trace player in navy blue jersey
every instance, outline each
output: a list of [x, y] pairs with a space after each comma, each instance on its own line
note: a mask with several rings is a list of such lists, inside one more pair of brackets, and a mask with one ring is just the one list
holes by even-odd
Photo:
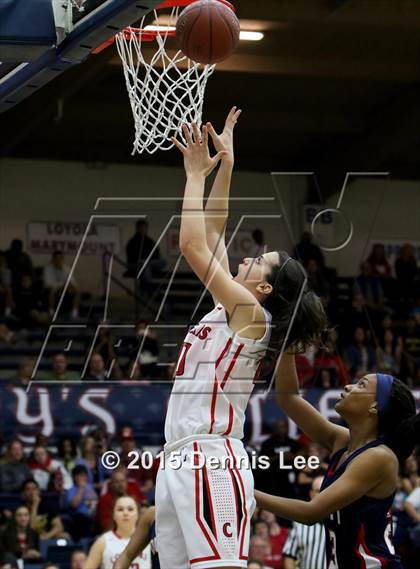
[[405, 384], [389, 375], [371, 374], [362, 377], [357, 383], [346, 386], [335, 408], [347, 424], [348, 429], [330, 422], [300, 396], [294, 355], [285, 354], [279, 364], [276, 380], [276, 393], [278, 403], [295, 423], [314, 441], [329, 449], [332, 457], [320, 494], [309, 502], [272, 496], [256, 490], [255, 495], [259, 506], [285, 518], [308, 524], [324, 521], [328, 535], [328, 569], [402, 569], [401, 561], [394, 551], [389, 513], [397, 485], [399, 465], [420, 441], [420, 415], [416, 415], [414, 398]]

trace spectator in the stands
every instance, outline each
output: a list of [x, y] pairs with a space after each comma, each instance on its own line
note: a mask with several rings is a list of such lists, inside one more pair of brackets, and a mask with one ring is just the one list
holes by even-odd
[[130, 348], [135, 357], [140, 349], [139, 360], [142, 378], [153, 379], [157, 378], [158, 367], [157, 367], [159, 352], [159, 345], [156, 330], [148, 326], [147, 322], [142, 320], [137, 323], [136, 330], [136, 334], [137, 344], [135, 348]]
[[73, 481], [73, 485], [67, 492], [67, 502], [69, 507], [69, 511], [71, 519], [69, 531], [76, 542], [83, 537], [90, 537], [93, 535], [94, 523], [94, 518], [98, 499], [94, 488], [88, 481], [88, 472], [85, 466], [81, 465], [76, 465], [72, 473]]
[[397, 288], [400, 297], [403, 301], [408, 302], [414, 298], [415, 290], [415, 283], [416, 279], [419, 275], [418, 273], [417, 262], [413, 245], [406, 243], [401, 248], [400, 253], [395, 262], [395, 272], [397, 280]]
[[32, 476], [39, 486], [42, 491], [61, 492], [63, 489], [66, 490], [71, 487], [72, 483], [71, 478], [60, 461], [51, 457], [47, 449], [43, 446], [38, 445], [34, 448], [32, 455], [28, 462], [28, 465], [32, 472]]
[[[146, 220], [141, 219], [136, 222], [136, 230], [134, 235], [128, 242], [126, 246], [126, 254], [128, 269], [125, 276], [130, 277], [136, 277], [141, 269], [143, 269], [140, 279], [140, 285], [148, 292], [153, 292], [153, 286], [151, 279], [159, 274], [159, 271], [165, 264], [161, 258], [160, 253], [155, 241], [148, 235], [148, 224]], [[143, 268], [144, 263], [151, 256], [146, 266]]]
[[77, 550], [72, 552], [70, 563], [70, 569], [84, 569], [85, 567], [87, 557], [86, 553], [82, 550]]
[[3, 567], [3, 569], [19, 569], [17, 560], [15, 556], [11, 553], [9, 553], [3, 545], [2, 543], [1, 532], [0, 534], [0, 567]]
[[[128, 467], [133, 461], [134, 455], [129, 453], [136, 452], [140, 454], [142, 450], [136, 441], [133, 429], [130, 425], [123, 425], [119, 435], [120, 447], [116, 449], [120, 457], [122, 466]], [[143, 468], [141, 464], [136, 464], [136, 468], [129, 470], [130, 479], [137, 481], [142, 489], [152, 489], [149, 483], [155, 479], [157, 474], [159, 461], [155, 459], [155, 463], [148, 468]]]
[[362, 327], [357, 327], [354, 333], [353, 343], [349, 347], [347, 351], [348, 362], [352, 378], [359, 379], [368, 373], [373, 373], [376, 369], [376, 361], [375, 352], [371, 344], [367, 338], [366, 332]]
[[93, 352], [90, 359], [88, 369], [84, 379], [91, 381], [100, 381], [100, 382], [112, 379], [113, 378], [108, 375], [103, 358], [98, 352]]
[[369, 329], [372, 314], [370, 309], [367, 305], [364, 297], [361, 292], [356, 292], [352, 295], [351, 304], [345, 307], [343, 318], [343, 324], [340, 328], [340, 338], [343, 340], [344, 344], [348, 344], [352, 341], [355, 329], [359, 327], [365, 329]]
[[87, 556], [86, 552], [84, 550], [80, 549], [81, 550], [77, 550], [73, 551], [70, 560], [70, 569], [85, 569], [86, 564]]
[[65, 437], [60, 438], [57, 445], [57, 453], [58, 457], [66, 470], [70, 475], [73, 469], [76, 464], [76, 460], [78, 455], [77, 447], [75, 441], [70, 437], [63, 436]]
[[98, 440], [91, 434], [86, 434], [81, 440], [81, 456], [76, 459], [76, 465], [81, 465], [86, 468], [88, 476], [88, 481], [95, 489], [100, 490], [101, 486], [105, 479], [107, 473], [101, 461], [100, 453], [101, 449]]
[[383, 333], [376, 351], [377, 362], [379, 371], [393, 375], [399, 375], [400, 371], [403, 347], [403, 342], [401, 337], [396, 335], [389, 327]]
[[11, 382], [17, 386], [24, 387], [26, 388], [29, 384], [31, 380], [34, 369], [35, 363], [34, 359], [29, 358], [25, 357], [19, 360], [18, 368], [17, 372], [15, 376], [11, 378]]
[[280, 462], [280, 455], [282, 455], [283, 465], [291, 465], [299, 446], [296, 440], [292, 439], [288, 436], [289, 429], [287, 420], [278, 420], [272, 423], [272, 435], [262, 443], [260, 453], [263, 456], [268, 456], [270, 461], [270, 467], [265, 470], [259, 469], [255, 474], [258, 484], [258, 488], [264, 489], [265, 492], [286, 497], [294, 497], [295, 493], [293, 485], [289, 477], [289, 470], [279, 468]]
[[[48, 292], [48, 306], [50, 314], [53, 315], [56, 304], [62, 293], [65, 286], [69, 279], [70, 273], [70, 267], [64, 263], [64, 256], [62, 252], [57, 250], [52, 255], [50, 263], [45, 266], [43, 276], [45, 286]], [[80, 301], [80, 293], [76, 282], [73, 276], [72, 276], [66, 290], [66, 296], [70, 305], [72, 318], [78, 316]]]
[[327, 472], [328, 466], [328, 454], [325, 448], [316, 443], [308, 442], [302, 449], [299, 454], [308, 460], [310, 456], [318, 459], [319, 466], [310, 468], [307, 464], [304, 468], [298, 470], [296, 484], [297, 488], [297, 492], [299, 499], [308, 500], [310, 499], [310, 494], [314, 478], [318, 476], [322, 476]]
[[316, 373], [316, 382], [319, 386], [319, 379], [323, 371], [327, 371], [330, 376], [331, 387], [338, 387], [346, 385], [350, 382], [350, 374], [347, 366], [337, 351], [337, 338], [338, 338], [336, 330], [332, 330], [328, 339], [322, 349], [318, 349], [315, 358], [314, 366]]
[[77, 372], [68, 370], [68, 364], [67, 359], [64, 353], [60, 352], [52, 356], [52, 369], [43, 374], [43, 379], [47, 380], [56, 381], [67, 381], [76, 380], [80, 378]]
[[360, 274], [356, 279], [356, 291], [361, 293], [367, 306], [374, 311], [383, 310], [384, 295], [380, 277], [374, 273], [371, 265], [369, 261], [363, 261], [360, 266]]
[[404, 362], [408, 377], [415, 384], [420, 381], [420, 325], [418, 325], [414, 316], [410, 316], [407, 320], [406, 325], [406, 329], [404, 335]]
[[34, 273], [32, 261], [29, 255], [23, 251], [23, 242], [19, 239], [14, 239], [11, 243], [10, 247], [5, 254], [8, 266], [12, 274], [12, 286], [13, 288], [20, 282], [22, 275], [27, 274], [33, 276]]
[[269, 539], [271, 546], [271, 554], [272, 558], [277, 558], [279, 559], [282, 555], [284, 544], [287, 538], [288, 532], [287, 528], [280, 526], [275, 515], [273, 513], [266, 510], [261, 510], [258, 519], [268, 524], [269, 528]]
[[420, 488], [419, 486], [410, 493], [405, 502], [405, 510], [415, 524], [420, 524]]
[[270, 556], [271, 552], [271, 548], [269, 540], [259, 536], [255, 535], [250, 538], [249, 558], [254, 560], [262, 564], [262, 569], [269, 569], [265, 563], [266, 559]]
[[419, 459], [414, 451], [405, 461], [401, 471], [402, 477], [402, 487], [405, 492], [409, 494], [416, 488], [420, 486], [420, 474]]
[[64, 530], [63, 524], [58, 511], [58, 507], [54, 507], [51, 503], [46, 501], [41, 495], [39, 484], [34, 480], [28, 480], [24, 482], [22, 489], [22, 495], [23, 505], [28, 507], [30, 514], [30, 520], [31, 528], [37, 532], [41, 540], [61, 538], [68, 538], [69, 536]]
[[108, 488], [104, 494], [99, 499], [96, 515], [96, 520], [99, 531], [104, 532], [112, 528], [112, 513], [113, 505], [118, 497], [125, 496], [130, 496], [136, 500], [139, 504], [146, 502], [145, 497], [138, 483], [134, 480], [128, 480], [127, 470], [123, 467], [121, 467], [116, 470], [114, 470], [108, 483]]
[[106, 368], [110, 368], [112, 361], [112, 374], [114, 379], [120, 379], [123, 375], [120, 368], [115, 350], [115, 342], [112, 336], [111, 332], [109, 328], [104, 326], [99, 327], [98, 337], [95, 346], [95, 351], [101, 355], [104, 362]]
[[2, 323], [0, 323], [0, 345], [10, 345], [14, 344], [20, 339], [21, 335], [9, 329], [9, 328], [6, 324]]
[[27, 561], [35, 562], [35, 560], [39, 560], [41, 556], [39, 549], [39, 537], [36, 531], [30, 527], [30, 513], [27, 506], [22, 505], [17, 507], [12, 518], [8, 523], [1, 535], [1, 541], [4, 548], [7, 552], [11, 553], [17, 557]]
[[12, 276], [11, 271], [8, 267], [6, 257], [4, 252], [0, 250], [0, 315], [9, 316], [13, 307], [12, 288]]
[[300, 242], [296, 246], [294, 254], [295, 257], [300, 260], [303, 265], [306, 266], [310, 260], [315, 260], [321, 269], [325, 266], [324, 258], [323, 254], [321, 250], [313, 241], [313, 237], [311, 231], [303, 231]]
[[34, 286], [32, 276], [28, 274], [21, 275], [20, 279], [14, 290], [14, 299], [15, 307], [13, 312], [14, 316], [20, 320], [23, 327], [28, 328], [38, 324], [44, 325], [48, 323], [50, 319], [44, 303], [43, 297], [41, 292], [38, 288]]
[[328, 305], [330, 295], [328, 282], [324, 276], [322, 272], [321, 268], [317, 260], [313, 259], [309, 259], [305, 266], [307, 274], [309, 284], [311, 288], [321, 299], [324, 305]]
[[386, 257], [385, 249], [384, 245], [379, 243], [373, 245], [372, 250], [367, 260], [370, 266], [372, 272], [372, 276], [381, 278], [382, 279], [386, 279], [392, 277], [392, 270], [390, 265]]
[[13, 439], [8, 445], [5, 456], [1, 459], [0, 468], [0, 492], [19, 492], [25, 480], [32, 478], [32, 473], [27, 463], [22, 443], [17, 439]]
[[288, 532], [286, 528], [278, 526], [280, 532], [276, 535], [271, 534], [269, 524], [260, 518], [254, 523], [254, 535], [262, 538], [270, 543], [270, 554], [266, 557], [265, 562], [267, 566], [273, 569], [281, 569], [283, 565], [283, 555], [282, 553], [284, 544], [287, 538]]

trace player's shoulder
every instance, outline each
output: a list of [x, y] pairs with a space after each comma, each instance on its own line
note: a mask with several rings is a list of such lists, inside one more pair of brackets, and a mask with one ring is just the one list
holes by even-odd
[[394, 452], [389, 447], [384, 444], [381, 444], [367, 449], [354, 459], [353, 463], [357, 466], [363, 465], [366, 468], [384, 472], [388, 472], [391, 470], [395, 470], [399, 465], [398, 460]]

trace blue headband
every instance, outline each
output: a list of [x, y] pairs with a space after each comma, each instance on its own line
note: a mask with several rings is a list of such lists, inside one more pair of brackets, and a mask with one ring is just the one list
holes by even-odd
[[393, 382], [394, 380], [393, 376], [385, 374], [378, 373], [376, 374], [377, 380], [377, 387], [376, 394], [378, 417], [379, 434], [382, 435], [385, 429], [384, 423], [386, 414], [389, 404]]

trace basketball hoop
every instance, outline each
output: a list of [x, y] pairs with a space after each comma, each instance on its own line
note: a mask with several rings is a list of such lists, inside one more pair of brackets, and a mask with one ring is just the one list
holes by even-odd
[[[167, 46], [168, 39], [175, 37], [175, 27], [180, 8], [190, 5], [197, 0], [166, 0], [152, 12], [154, 17], [153, 26], [147, 26], [143, 16], [138, 28], [127, 27], [115, 36], [117, 50], [122, 61], [124, 74], [135, 126], [135, 135], [132, 154], [146, 152], [152, 154], [159, 150], [169, 150], [174, 146], [171, 137], [182, 137], [181, 125], [194, 121], [201, 127], [203, 101], [208, 78], [214, 71], [216, 65], [202, 65], [191, 60], [179, 50], [169, 53]], [[145, 46], [153, 43], [158, 47], [153, 54], [145, 53]], [[170, 7], [170, 14], [163, 19], [159, 10]], [[232, 7], [226, 0], [218, 0]], [[96, 52], [104, 48], [103, 44]], [[112, 43], [114, 38], [106, 43]]]

